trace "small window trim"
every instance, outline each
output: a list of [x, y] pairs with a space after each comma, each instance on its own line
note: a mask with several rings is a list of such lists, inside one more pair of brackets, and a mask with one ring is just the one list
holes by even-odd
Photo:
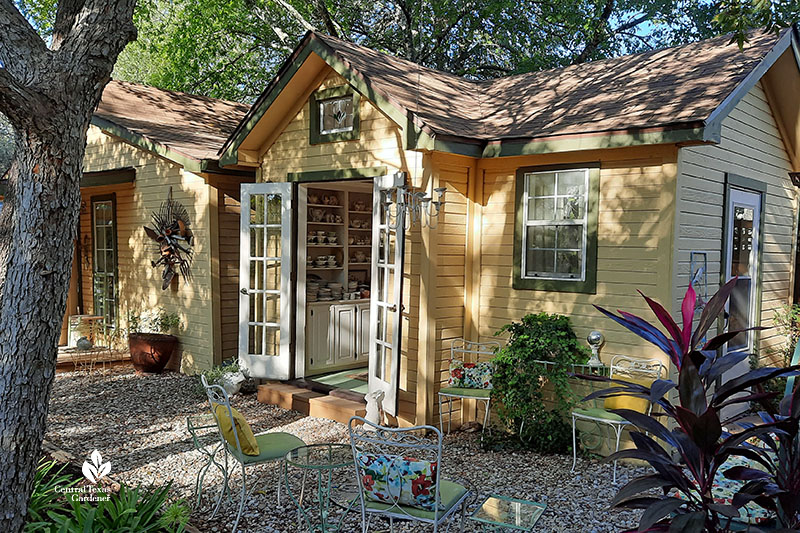
[[[320, 90], [312, 93], [309, 99], [309, 109], [310, 121], [309, 142], [311, 145], [344, 141], [358, 140], [360, 135], [360, 94], [354, 90], [350, 85]], [[353, 102], [353, 127], [344, 130], [322, 133], [320, 129], [321, 119], [321, 103], [327, 100], [344, 97], [352, 94]]]
[[[597, 228], [600, 166], [599, 162], [526, 167], [519, 168], [516, 173], [513, 270], [512, 288], [520, 290], [538, 290], [559, 292], [596, 293], [597, 245]], [[526, 185], [525, 174], [539, 173], [569, 170], [587, 170], [586, 212], [584, 229], [584, 244], [583, 273], [582, 278], [550, 277], [524, 277], [524, 247], [525, 233], [528, 223], [525, 213]]]

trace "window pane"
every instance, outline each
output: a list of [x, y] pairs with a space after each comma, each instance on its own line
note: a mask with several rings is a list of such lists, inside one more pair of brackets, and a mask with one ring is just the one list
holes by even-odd
[[[751, 279], [743, 278], [739, 278], [736, 283], [730, 297], [728, 331], [733, 331], [745, 329], [752, 326], [750, 322]], [[746, 348], [749, 342], [748, 339], [749, 332], [741, 332], [728, 343], [728, 350], [730, 351], [735, 349]]]
[[528, 248], [554, 248], [555, 246], [556, 226], [535, 226], [527, 228], [527, 244]]
[[555, 203], [553, 198], [537, 198], [529, 200], [528, 220], [552, 220], [554, 216], [554, 207]]
[[585, 171], [570, 171], [568, 172], [560, 172], [558, 175], [557, 195], [583, 196], [585, 192], [585, 178], [586, 174]]
[[577, 196], [575, 197], [558, 197], [557, 202], [557, 206], [555, 218], [557, 220], [579, 220], [584, 218], [585, 208], [585, 197], [581, 196]]
[[735, 206], [732, 235], [731, 275], [747, 276], [751, 276], [751, 259], [753, 247], [753, 221], [754, 211], [752, 208], [743, 206]]
[[555, 193], [555, 173], [539, 173], [537, 174], [527, 174], [528, 184], [528, 193], [530, 197], [553, 196]]
[[336, 98], [327, 100], [320, 102], [320, 109], [321, 119], [320, 123], [321, 133], [331, 133], [341, 131], [350, 131], [353, 127], [353, 96], [348, 96], [343, 98]]
[[566, 248], [581, 249], [583, 242], [583, 227], [578, 225], [573, 225], [569, 226], [558, 226], [558, 248], [562, 249]]
[[526, 275], [531, 276], [535, 275], [537, 273], [552, 273], [554, 270], [554, 251], [552, 250], [529, 249], [527, 252], [526, 263]]
[[558, 251], [556, 255], [556, 269], [558, 273], [574, 275], [576, 277], [580, 277], [581, 273], [581, 252], [572, 252]]
[[269, 224], [281, 224], [282, 216], [282, 200], [280, 195], [276, 194], [270, 194], [267, 198], [267, 218], [266, 222]]

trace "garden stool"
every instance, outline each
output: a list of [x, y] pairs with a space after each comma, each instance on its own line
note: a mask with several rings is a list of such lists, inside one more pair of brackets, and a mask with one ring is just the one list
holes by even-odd
[[482, 441], [490, 416], [492, 362], [479, 361], [480, 355], [493, 356], [501, 346], [496, 340], [483, 343], [472, 342], [464, 339], [453, 339], [451, 346], [451, 357], [449, 386], [441, 389], [438, 394], [439, 422], [440, 430], [443, 431], [443, 400], [448, 402], [448, 426], [447, 433], [450, 434], [453, 409], [452, 404], [454, 399], [470, 399], [485, 403], [485, 413], [481, 436]]

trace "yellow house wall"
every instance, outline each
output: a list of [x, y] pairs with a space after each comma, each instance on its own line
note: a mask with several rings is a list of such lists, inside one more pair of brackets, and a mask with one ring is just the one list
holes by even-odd
[[[621, 354], [643, 358], [658, 357], [666, 361], [665, 356], [654, 347], [601, 315], [591, 304], [597, 304], [612, 310], [621, 309], [644, 316], [650, 316], [649, 308], [637, 293], [637, 289], [658, 300], [667, 301], [672, 296], [666, 281], [671, 276], [672, 230], [675, 202], [676, 166], [677, 150], [670, 146], [651, 146], [610, 150], [482, 160], [478, 162], [479, 183], [477, 198], [479, 264], [473, 267], [474, 273], [469, 290], [476, 294], [477, 333], [482, 340], [490, 340], [503, 325], [530, 313], [548, 312], [569, 315], [577, 336], [583, 341], [592, 329], [604, 332], [606, 343], [601, 352], [601, 359], [607, 363], [614, 355]], [[512, 281], [515, 198], [515, 174], [518, 167], [567, 163], [577, 164], [597, 161], [601, 164], [598, 228], [597, 289], [593, 294], [512, 289]]]
[[[766, 183], [764, 223], [762, 230], [763, 253], [761, 267], [762, 306], [760, 324], [772, 327], [775, 311], [791, 301], [796, 205], [795, 192], [787, 173], [793, 170], [767, 97], [760, 82], [743, 99], [722, 123], [722, 138], [720, 144], [681, 148], [679, 155], [678, 220], [675, 243], [673, 310], [677, 311], [690, 279], [690, 251], [707, 251], [709, 266], [708, 275], [709, 293], [714, 293], [721, 280], [725, 173], [730, 173]], [[784, 340], [776, 329], [761, 332], [757, 355], [764, 362], [779, 363], [773, 352]]]
[[[84, 167], [85, 173], [127, 167], [136, 168], [135, 183], [112, 186], [88, 187], [82, 189], [83, 206], [80, 215], [81, 248], [81, 280], [85, 314], [93, 312], [92, 283], [91, 197], [116, 193], [117, 244], [118, 248], [118, 312], [120, 328], [127, 328], [127, 311], [163, 307], [166, 311], [178, 313], [184, 326], [177, 333], [181, 342], [181, 370], [190, 373], [213, 366], [215, 341], [213, 321], [211, 266], [211, 227], [213, 219], [210, 209], [209, 189], [202, 177], [186, 171], [180, 166], [130, 145], [92, 126], [88, 133]], [[161, 271], [150, 267], [150, 261], [156, 258], [157, 250], [144, 232], [143, 226], [151, 223], [150, 214], [159, 208], [171, 185], [173, 189], [173, 198], [186, 206], [196, 240], [191, 280], [185, 285], [182, 280], [165, 291], [161, 291]]]

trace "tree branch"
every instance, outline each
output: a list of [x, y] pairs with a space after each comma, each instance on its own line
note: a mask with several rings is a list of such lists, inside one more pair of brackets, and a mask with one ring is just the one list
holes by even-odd
[[35, 71], [35, 65], [40, 64], [44, 58], [49, 52], [43, 40], [10, 0], [0, 0], [0, 63], [19, 80], [31, 80]]
[[290, 15], [296, 19], [307, 31], [312, 31], [316, 29], [309, 21], [305, 19], [302, 14], [297, 11], [294, 7], [284, 0], [277, 0], [278, 3], [288, 11]]
[[340, 35], [325, 4], [324, 0], [314, 0], [313, 4], [318, 17], [322, 20], [323, 25], [328, 34], [339, 39]]
[[48, 105], [46, 99], [32, 88], [20, 82], [8, 69], [0, 67], [0, 112], [6, 116], [15, 128], [22, 129], [27, 125], [36, 113], [42, 113], [46, 117], [50, 115], [52, 110], [42, 109]]
[[53, 28], [51, 47], [54, 51], [61, 47], [62, 42], [66, 39], [75, 22], [76, 16], [84, 7], [86, 0], [59, 0], [57, 7], [56, 17]]

